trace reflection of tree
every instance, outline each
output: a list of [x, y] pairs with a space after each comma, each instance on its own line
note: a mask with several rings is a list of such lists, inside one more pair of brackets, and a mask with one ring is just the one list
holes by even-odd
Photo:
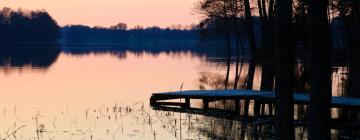
[[109, 54], [109, 55], [117, 57], [119, 59], [123, 59], [127, 57], [126, 55], [126, 51], [114, 49], [98, 49], [94, 48], [92, 49], [82, 48], [74, 48], [70, 49], [64, 49], [61, 51], [67, 54], [71, 54], [72, 55], [82, 57], [80, 56], [94, 55], [98, 55]]
[[[198, 73], [200, 74], [200, 78], [198, 79], [199, 85], [199, 89], [203, 90], [208, 89], [224, 89], [224, 85], [223, 83], [225, 79], [226, 76], [218, 73], [204, 72], [205, 71]], [[240, 83], [240, 87], [244, 87], [245, 81], [246, 81], [246, 77], [240, 77], [239, 81]], [[234, 85], [234, 81], [233, 80], [229, 81], [229, 86], [233, 86]]]
[[60, 52], [60, 48], [58, 47], [51, 47], [47, 48], [1, 48], [0, 51], [0, 67], [25, 67], [25, 66], [33, 68], [47, 68], [56, 61]]
[[0, 53], [0, 67], [7, 68], [11, 68], [15, 67], [20, 68], [26, 67], [37, 68], [46, 68], [50, 66], [57, 58], [60, 52], [60, 48], [56, 42], [60, 35], [60, 29], [56, 22], [47, 12], [42, 10], [30, 11], [19, 9], [15, 11], [9, 8], [3, 8], [0, 12], [0, 40], [1, 44]]
[[[223, 81], [225, 80], [225, 76], [220, 74], [215, 74], [208, 72], [200, 72], [200, 77], [198, 81], [199, 83], [199, 88], [203, 90], [208, 89], [224, 89], [224, 86]], [[231, 81], [229, 84], [233, 84]]]
[[97, 46], [92, 47], [86, 46], [79, 47], [69, 46], [63, 46], [61, 50], [67, 54], [68, 54], [80, 56], [94, 54], [110, 54], [116, 56], [121, 59], [122, 58], [126, 58], [126, 53], [129, 52], [135, 54], [135, 56], [149, 55], [155, 57], [160, 55], [161, 54], [165, 54], [171, 57], [179, 57], [179, 58], [185, 55], [187, 55], [191, 57], [204, 58], [209, 62], [215, 63], [219, 63], [223, 64], [225, 62], [226, 52], [220, 48], [218, 47], [210, 47], [206, 48], [198, 47], [190, 47], [176, 48], [158, 47], [156, 46], [147, 48], [141, 47], [123, 47], [119, 48], [115, 47], [105, 47], [101, 46], [97, 47]]

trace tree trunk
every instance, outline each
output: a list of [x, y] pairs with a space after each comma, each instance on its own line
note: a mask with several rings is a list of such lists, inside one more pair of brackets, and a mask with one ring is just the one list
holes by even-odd
[[329, 29], [327, 13], [328, 0], [309, 0], [308, 3], [308, 18], [309, 26], [308, 24], [309, 49], [310, 57], [309, 61], [310, 65], [309, 73], [310, 77], [310, 100], [308, 124], [308, 134], [310, 140], [329, 139], [331, 138], [329, 125], [330, 121], [331, 114], [330, 110], [331, 98], [331, 73], [329, 51], [330, 47], [329, 36]]
[[359, 0], [352, 0], [351, 3], [351, 22], [351, 38], [352, 44], [351, 42], [350, 61], [350, 73], [349, 78], [350, 76], [350, 81], [349, 85], [350, 95], [354, 97], [359, 97], [358, 93], [360, 90], [360, 85], [359, 87], [360, 81], [360, 45], [360, 26], [359, 19], [360, 9], [360, 4]]
[[294, 65], [294, 58], [291, 34], [292, 24], [292, 0], [276, 0], [275, 13], [275, 27], [276, 33], [275, 37], [276, 45], [276, 81], [275, 88], [276, 92], [275, 113], [275, 130], [276, 128], [275, 136], [277, 140], [293, 140], [295, 136], [294, 133], [293, 115], [294, 115], [293, 97]]
[[[244, 42], [243, 37], [239, 32], [239, 40], [238, 40], [240, 52], [239, 52], [242, 57], [240, 64], [238, 73], [237, 74], [237, 78], [238, 76], [237, 83], [235, 84], [239, 85], [241, 73], [242, 73], [244, 62], [244, 55], [245, 57], [244, 51], [245, 53], [244, 48]], [[242, 87], [239, 87], [243, 89], [244, 88], [246, 88], [243, 86], [247, 84], [242, 84]]]
[[236, 68], [235, 73], [234, 88], [235, 89], [239, 88], [238, 87], [238, 82], [240, 77], [239, 76], [241, 75], [238, 75], [239, 71], [240, 55], [239, 40], [237, 34], [236, 37], [236, 42], [235, 40], [236, 46], [236, 66], [235, 66]]
[[225, 79], [224, 84], [224, 89], [226, 90], [228, 87], [230, 71], [231, 63], [231, 52], [230, 35], [230, 27], [229, 20], [227, 12], [228, 11], [226, 5], [226, 0], [223, 0], [224, 3], [223, 8], [224, 19], [225, 33], [224, 31], [226, 41], [227, 55], [228, 55], [227, 62], [227, 70]]
[[238, 7], [237, 0], [235, 0], [233, 1], [235, 12], [233, 13], [237, 13], [232, 16], [233, 24], [235, 31], [235, 39], [236, 55], [236, 65], [235, 76], [234, 85], [234, 89], [237, 89], [238, 87], [238, 83], [240, 75], [238, 75], [239, 71], [240, 55], [239, 39], [240, 39], [238, 24], [237, 16], [236, 14], [238, 13]]
[[[350, 31], [351, 37], [350, 56], [350, 60], [349, 81], [349, 88], [348, 86], [349, 91], [349, 95], [352, 97], [360, 97], [359, 93], [360, 89], [360, 53], [360, 25], [359, 21], [360, 7], [360, 2], [357, 0], [352, 0], [351, 3], [351, 21], [350, 23], [351, 27], [349, 27], [351, 32]], [[350, 110], [349, 114], [350, 120], [354, 122], [358, 121], [358, 117], [359, 112], [356, 110]]]
[[[231, 52], [230, 39], [229, 30], [227, 29], [226, 34], [225, 32], [226, 36], [225, 34], [226, 41], [227, 55], [228, 56], [227, 59], [227, 69], [225, 81], [224, 85], [225, 87], [224, 89], [226, 90], [228, 86], [229, 80], [231, 60]], [[227, 28], [228, 28], [229, 27], [225, 27]], [[227, 26], [229, 25], [225, 25]]]
[[[263, 0], [262, 3], [262, 9], [259, 9], [259, 12], [261, 12], [260, 16], [262, 24], [263, 44], [262, 53], [263, 57], [262, 62], [262, 72], [261, 85], [260, 89], [263, 90], [273, 91], [274, 82], [274, 78], [273, 55], [273, 47], [271, 37], [273, 36], [269, 29], [272, 28], [272, 24], [269, 23], [273, 21], [269, 21], [268, 17], [273, 16], [271, 15], [267, 16], [265, 0]], [[273, 2], [269, 4], [269, 8], [272, 8], [271, 4], [273, 4]]]
[[248, 74], [247, 76], [246, 89], [248, 90], [252, 90], [253, 86], [253, 82], [255, 71], [256, 66], [256, 62], [255, 60], [251, 60], [249, 64]]
[[245, 12], [245, 23], [247, 34], [248, 39], [250, 48], [251, 58], [249, 66], [248, 78], [247, 79], [246, 89], [252, 89], [254, 76], [256, 63], [256, 51], [257, 51], [253, 27], [253, 25], [249, 0], [244, 0]]

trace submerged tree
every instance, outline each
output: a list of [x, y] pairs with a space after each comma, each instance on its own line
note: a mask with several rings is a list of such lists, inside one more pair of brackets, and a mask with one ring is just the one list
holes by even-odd
[[233, 6], [232, 4], [233, 0], [203, 0], [198, 2], [196, 6], [197, 12], [206, 17], [205, 18], [200, 24], [204, 30], [204, 28], [212, 27], [208, 25], [213, 25], [213, 28], [219, 31], [222, 33], [225, 40], [228, 57], [227, 60], [227, 70], [226, 77], [224, 82], [224, 86], [226, 90], [227, 89], [229, 81], [230, 72], [231, 54], [231, 15], [234, 15]]
[[[249, 0], [201, 0], [196, 6], [197, 12], [205, 16], [204, 20], [199, 24], [203, 27], [207, 29], [211, 28], [219, 30], [216, 34], [222, 33], [226, 43], [226, 47], [228, 51], [228, 59], [227, 64], [228, 66], [226, 78], [224, 85], [228, 85], [229, 73], [230, 69], [231, 49], [231, 43], [231, 39], [235, 39], [235, 43], [236, 53], [237, 58], [236, 59], [235, 80], [234, 89], [236, 89], [238, 84], [239, 74], [242, 66], [243, 65], [239, 66], [240, 60], [240, 52], [243, 53], [244, 49], [242, 43], [242, 30], [244, 30], [244, 34], [246, 34], [248, 45], [250, 49], [250, 59], [246, 89], [252, 89], [256, 63], [257, 55], [257, 49], [254, 30], [254, 27]], [[244, 19], [241, 17], [244, 15]], [[214, 24], [216, 26], [210, 26]]]

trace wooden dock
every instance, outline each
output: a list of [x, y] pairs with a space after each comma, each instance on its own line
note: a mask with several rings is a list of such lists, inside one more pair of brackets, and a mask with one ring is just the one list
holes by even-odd
[[[190, 108], [190, 99], [201, 99], [203, 103], [203, 108], [206, 109], [209, 107], [209, 102], [221, 100], [234, 100], [236, 105], [235, 112], [240, 110], [236, 108], [240, 105], [240, 100], [244, 100], [248, 103], [252, 99], [255, 103], [268, 104], [271, 106], [275, 103], [275, 93], [267, 91], [243, 90], [190, 90], [188, 91], [181, 91], [158, 93], [153, 93], [150, 99], [151, 106], [177, 106], [183, 108]], [[343, 108], [356, 109], [360, 109], [360, 98], [343, 97], [339, 97], [335, 96], [336, 97], [332, 97], [332, 101], [331, 108]], [[310, 97], [309, 94], [304, 94], [294, 93], [294, 104], [308, 105], [310, 101]], [[171, 100], [173, 99], [184, 99], [184, 102], [169, 102], [165, 100]], [[254, 106], [254, 113], [258, 109], [258, 105], [256, 104]], [[245, 109], [249, 108], [247, 106]]]

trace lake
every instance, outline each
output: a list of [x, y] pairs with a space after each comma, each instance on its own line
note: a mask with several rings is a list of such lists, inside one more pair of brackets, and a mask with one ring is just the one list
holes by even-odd
[[[210, 53], [205, 49], [201, 51], [193, 51], [189, 50], [181, 51], [162, 50], [150, 51], [139, 49], [120, 50], [112, 49], [105, 51], [91, 51], [79, 49], [70, 49], [41, 57], [32, 56], [23, 57], [22, 53], [3, 53], [0, 71], [0, 139], [22, 139], [26, 140], [39, 139], [63, 140], [67, 139], [102, 140], [145, 139], [173, 140], [186, 139], [264, 139], [273, 138], [274, 126], [268, 125], [261, 126], [263, 129], [258, 129], [252, 124], [248, 124], [239, 119], [229, 119], [192, 113], [182, 113], [170, 111], [153, 110], [149, 105], [149, 100], [152, 93], [182, 90], [213, 89], [221, 88], [226, 74], [226, 67], [224, 54], [221, 50]], [[339, 68], [338, 72], [333, 72], [333, 95], [341, 95], [341, 73], [344, 68]], [[339, 139], [343, 137], [351, 138], [358, 136], [359, 132], [332, 130], [333, 138]], [[259, 89], [261, 77], [261, 67], [256, 68], [254, 83], [254, 89]], [[296, 127], [296, 139], [306, 138], [306, 130], [302, 127]], [[245, 82], [247, 65], [245, 63], [240, 81]], [[229, 108], [221, 102], [213, 105], [222, 108]], [[201, 102], [193, 101], [192, 106], [201, 106]], [[233, 80], [234, 68], [231, 72], [231, 80]], [[337, 115], [337, 110], [333, 110], [333, 116]], [[46, 59], [52, 62], [42, 62]]]

